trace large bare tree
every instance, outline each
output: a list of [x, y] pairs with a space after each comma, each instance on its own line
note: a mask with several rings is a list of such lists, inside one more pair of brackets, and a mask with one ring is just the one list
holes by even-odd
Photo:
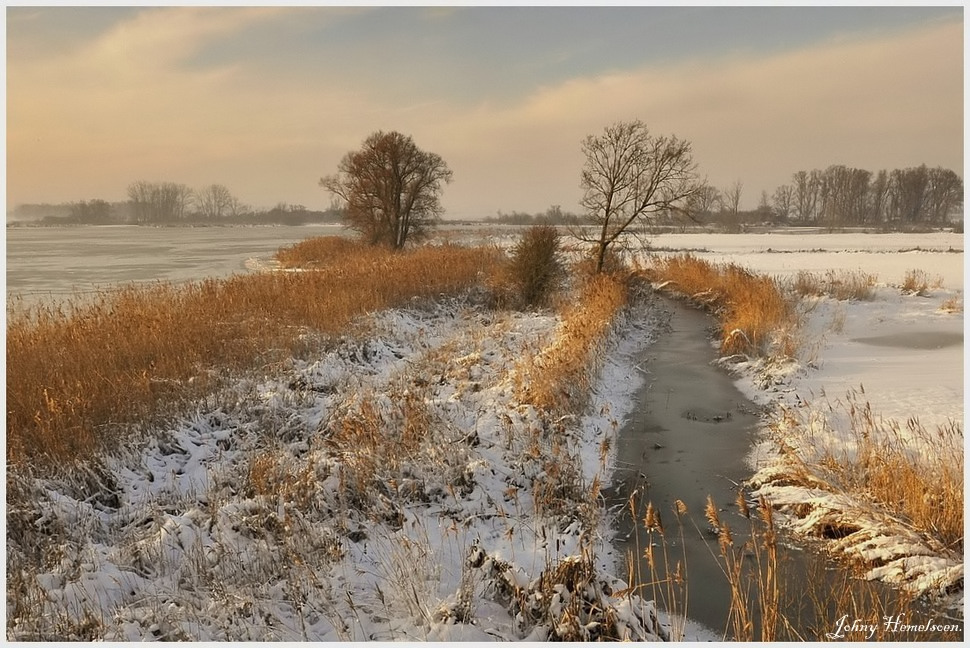
[[345, 222], [371, 244], [386, 245], [394, 249], [401, 249], [409, 239], [415, 240], [424, 236], [443, 211], [440, 202], [442, 185], [451, 181], [452, 173], [442, 158], [436, 154], [420, 150], [410, 137], [397, 132], [377, 131], [365, 140], [360, 150], [347, 153], [339, 164], [338, 173], [321, 178], [320, 184], [343, 203]]
[[702, 189], [692, 157], [690, 143], [672, 136], [653, 136], [641, 121], [619, 122], [605, 128], [600, 136], [587, 136], [581, 145], [586, 161], [581, 175], [582, 201], [588, 222], [596, 226], [593, 234], [577, 232], [578, 238], [595, 244], [596, 271], [601, 272], [610, 247], [627, 232], [634, 223], [670, 212], [688, 212], [695, 196]]

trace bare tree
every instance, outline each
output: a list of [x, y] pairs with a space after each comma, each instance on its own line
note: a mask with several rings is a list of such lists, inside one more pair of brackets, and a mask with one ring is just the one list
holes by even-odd
[[831, 228], [860, 223], [864, 221], [868, 209], [871, 172], [861, 169], [850, 168], [843, 165], [830, 165], [821, 175], [825, 195], [823, 219]]
[[866, 223], [882, 223], [886, 216], [886, 208], [889, 192], [889, 177], [887, 171], [883, 169], [877, 173], [870, 184], [870, 188], [866, 216]]
[[739, 179], [729, 187], [723, 190], [722, 194], [724, 205], [724, 209], [735, 216], [739, 215], [741, 198], [743, 191], [743, 184]]
[[722, 203], [722, 197], [719, 191], [711, 185], [704, 183], [691, 198], [691, 213], [697, 215], [710, 215], [716, 211]]
[[793, 212], [794, 200], [794, 188], [790, 185], [782, 185], [777, 187], [772, 197], [772, 206], [775, 213], [780, 220], [787, 221]]
[[146, 181], [137, 181], [130, 184], [127, 189], [127, 193], [132, 212], [135, 222], [150, 222], [154, 218], [153, 209], [153, 190], [154, 184]]
[[581, 186], [584, 192], [581, 204], [585, 209], [588, 222], [597, 227], [593, 236], [578, 231], [574, 234], [582, 240], [596, 244], [596, 272], [602, 272], [608, 249], [638, 220], [645, 220], [667, 212], [686, 212], [702, 187], [692, 157], [690, 143], [671, 136], [654, 137], [640, 120], [629, 122], [619, 122], [607, 127], [601, 136], [587, 136], [581, 146], [586, 159], [581, 178]]
[[162, 222], [184, 219], [193, 196], [191, 189], [187, 185], [170, 182], [156, 183], [138, 181], [129, 185], [127, 192], [136, 222]]
[[349, 226], [371, 244], [386, 245], [394, 249], [401, 249], [408, 240], [423, 237], [439, 218], [442, 211], [440, 196], [442, 185], [451, 181], [452, 173], [442, 158], [436, 154], [422, 151], [414, 143], [411, 137], [395, 132], [378, 131], [367, 138], [360, 150], [347, 153], [339, 164], [338, 173], [321, 178], [319, 184], [344, 203], [344, 217]]
[[890, 204], [893, 217], [904, 223], [911, 224], [919, 222], [924, 212], [928, 195], [929, 181], [929, 172], [925, 164], [918, 167], [903, 169], [894, 169], [890, 175]]
[[219, 184], [211, 184], [198, 191], [196, 195], [196, 205], [199, 212], [204, 218], [217, 220], [229, 216], [236, 216], [241, 210], [242, 205], [226, 186]]
[[938, 224], [947, 222], [952, 212], [962, 206], [964, 189], [962, 180], [954, 171], [940, 167], [929, 169], [929, 193], [927, 201], [927, 217], [930, 222]]
[[100, 199], [94, 199], [90, 201], [80, 201], [71, 203], [71, 218], [80, 223], [103, 223], [111, 221], [111, 206], [107, 201]]
[[804, 223], [816, 221], [820, 205], [821, 183], [818, 170], [814, 170], [810, 172], [800, 171], [793, 175], [793, 205], [795, 218]]

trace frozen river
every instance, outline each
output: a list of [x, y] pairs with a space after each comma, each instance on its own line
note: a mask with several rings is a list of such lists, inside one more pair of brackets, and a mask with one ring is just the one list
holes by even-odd
[[315, 236], [338, 234], [344, 231], [340, 226], [314, 225], [314, 226], [167, 228], [131, 226], [53, 227], [6, 228], [6, 292], [8, 299], [21, 294], [26, 302], [62, 299], [125, 283], [161, 281], [172, 282], [189, 281], [207, 277], [222, 277], [245, 272], [259, 263], [269, 261], [279, 248]]

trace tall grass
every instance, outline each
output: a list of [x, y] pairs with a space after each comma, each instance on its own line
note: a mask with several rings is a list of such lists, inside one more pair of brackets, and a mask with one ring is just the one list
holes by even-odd
[[941, 288], [943, 284], [942, 277], [931, 278], [925, 271], [917, 269], [911, 269], [906, 272], [902, 283], [900, 286], [901, 291], [906, 294], [925, 297], [930, 295], [931, 290]]
[[615, 315], [628, 301], [628, 288], [624, 279], [618, 275], [599, 274], [589, 277], [576, 298], [563, 312], [562, 321], [552, 342], [533, 358], [525, 360], [518, 374], [520, 378], [518, 390], [521, 401], [547, 412], [577, 412], [585, 405], [592, 373], [595, 369], [606, 333], [615, 321]]
[[[858, 393], [848, 392], [843, 406], [846, 413], [845, 440], [837, 444], [818, 442], [804, 444], [797, 451], [786, 446], [786, 457], [791, 465], [790, 474], [782, 479], [807, 484], [833, 492], [861, 496], [879, 517], [887, 515], [950, 551], [962, 554], [964, 534], [963, 451], [964, 442], [962, 426], [956, 421], [929, 431], [913, 416], [903, 424], [891, 419], [887, 421], [874, 415], [868, 402], [862, 402]], [[800, 420], [795, 413], [788, 411], [782, 424], [809, 427], [809, 423]], [[831, 516], [818, 516], [819, 526], [838, 526]], [[849, 527], [828, 529], [829, 534], [847, 535], [853, 530]]]
[[[773, 523], [771, 505], [762, 498], [752, 510], [740, 491], [736, 502], [739, 512], [751, 523], [744, 542], [736, 542], [730, 527], [720, 519], [717, 508], [709, 497], [705, 513], [712, 530], [717, 533], [721, 565], [731, 589], [731, 603], [728, 626], [732, 640], [740, 641], [822, 641], [836, 639], [850, 641], [933, 641], [962, 639], [962, 634], [956, 625], [936, 618], [937, 624], [946, 628], [899, 632], [886, 620], [899, 618], [906, 624], [919, 625], [935, 619], [931, 612], [923, 608], [913, 595], [903, 590], [893, 590], [865, 580], [857, 569], [826, 570], [822, 561], [814, 562], [809, 573], [798, 575], [792, 565], [779, 551], [780, 536]], [[873, 626], [871, 631], [857, 628], [863, 623]]]
[[716, 314], [719, 321], [722, 355], [742, 354], [752, 356], [794, 356], [796, 344], [794, 334], [796, 318], [792, 305], [785, 297], [775, 280], [770, 277], [756, 274], [736, 264], [714, 264], [688, 254], [665, 257], [654, 257], [651, 266], [645, 272], [646, 276], [669, 292], [687, 297], [712, 309]]
[[[7, 328], [7, 457], [9, 464], [45, 459], [55, 462], [92, 456], [132, 426], [168, 415], [184, 401], [203, 393], [228, 372], [271, 365], [305, 348], [315, 335], [346, 331], [355, 317], [417, 298], [464, 290], [477, 283], [496, 257], [493, 250], [442, 245], [394, 254], [335, 239], [321, 239], [281, 253], [285, 266], [304, 261], [319, 268], [313, 271], [241, 275], [184, 285], [157, 284], [103, 293], [91, 302], [35, 307], [9, 317]], [[322, 258], [306, 254], [306, 249], [327, 252]]]
[[368, 246], [349, 238], [333, 236], [326, 237], [313, 237], [279, 249], [274, 256], [283, 268], [291, 268], [308, 269], [343, 263], [348, 255], [352, 255], [361, 259], [368, 257], [373, 259], [387, 256], [376, 246]]
[[794, 293], [800, 296], [829, 296], [838, 300], [854, 300], [865, 301], [872, 300], [875, 296], [875, 290], [876, 276], [862, 271], [830, 270], [822, 274], [803, 271], [798, 272], [792, 281], [791, 287]]

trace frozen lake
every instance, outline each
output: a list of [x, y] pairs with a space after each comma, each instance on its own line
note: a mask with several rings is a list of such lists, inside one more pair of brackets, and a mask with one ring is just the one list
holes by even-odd
[[315, 236], [339, 234], [345, 231], [341, 226], [321, 225], [301, 226], [162, 228], [118, 225], [114, 226], [67, 227], [26, 227], [6, 229], [6, 292], [8, 299], [19, 294], [28, 302], [60, 299], [124, 283], [160, 281], [175, 282], [195, 280], [205, 277], [222, 277], [245, 272], [256, 263], [270, 260], [279, 248]]

